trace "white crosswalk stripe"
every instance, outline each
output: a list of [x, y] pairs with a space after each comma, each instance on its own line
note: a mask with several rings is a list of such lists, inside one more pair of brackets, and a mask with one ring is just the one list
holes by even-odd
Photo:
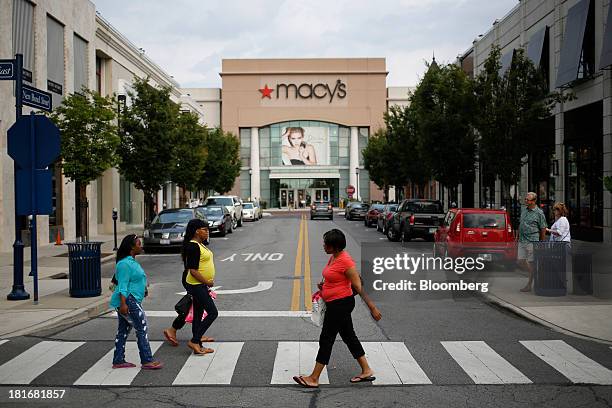
[[531, 380], [525, 376], [517, 369], [497, 353], [483, 341], [446, 341], [441, 342], [443, 346], [451, 356], [472, 379], [477, 384], [510, 384], [514, 383], [525, 384], [531, 383]]
[[1, 340], [0, 341], [0, 345], [1, 345], [9, 341], [10, 340], [3, 339]]
[[28, 384], [48, 369], [85, 343], [83, 342], [42, 341], [22, 353], [4, 364], [0, 368], [0, 384]]
[[228, 342], [226, 343], [215, 343], [210, 347], [215, 349], [214, 353], [203, 355], [199, 355], [191, 354], [172, 384], [175, 385], [215, 384], [230, 384], [234, 370], [244, 344], [243, 342]]
[[[130, 385], [133, 380], [141, 370], [139, 363], [140, 359], [137, 344], [136, 342], [127, 342], [125, 349], [125, 360], [133, 363], [138, 366], [131, 368], [112, 369], [112, 362], [115, 348], [112, 349], [97, 362], [76, 381], [73, 385]], [[150, 342], [151, 352], [154, 354], [163, 342], [153, 341]]]
[[612, 371], [592, 360], [568, 344], [561, 340], [544, 340], [542, 341], [520, 341], [520, 343], [533, 353], [574, 383], [585, 383], [605, 385], [612, 385]]
[[[271, 384], [295, 384], [292, 377], [298, 375], [309, 375], [314, 367], [318, 346], [318, 342], [279, 342], [275, 359], [272, 377]], [[328, 374], [326, 369], [324, 369], [319, 380], [319, 384], [329, 384]]]
[[368, 362], [375, 374], [376, 379], [373, 383], [374, 385], [391, 384], [431, 384], [431, 381], [415, 360], [403, 342], [364, 342], [362, 345], [367, 355]]

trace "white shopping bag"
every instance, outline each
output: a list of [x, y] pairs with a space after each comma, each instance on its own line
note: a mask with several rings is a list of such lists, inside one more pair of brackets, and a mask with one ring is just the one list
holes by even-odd
[[313, 294], [312, 299], [312, 312], [311, 319], [314, 324], [318, 327], [322, 327], [324, 320], [325, 313], [326, 309], [326, 305], [324, 300], [320, 295], [318, 291]]

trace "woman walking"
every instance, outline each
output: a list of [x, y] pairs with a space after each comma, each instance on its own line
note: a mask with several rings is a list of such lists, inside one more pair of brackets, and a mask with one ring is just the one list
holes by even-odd
[[[218, 311], [209, 293], [209, 288], [214, 285], [215, 271], [213, 252], [202, 244], [209, 238], [208, 222], [200, 219], [192, 219], [187, 225], [182, 248], [182, 256], [185, 268], [187, 271], [185, 280], [187, 292], [192, 295], [193, 305], [192, 337], [187, 345], [196, 355], [202, 355], [214, 352], [213, 349], [202, 346], [203, 337], [205, 333], [218, 316]], [[203, 310], [208, 313], [202, 321]]]
[[123, 239], [116, 255], [116, 269], [115, 276], [118, 283], [111, 297], [110, 306], [117, 310], [118, 322], [118, 329], [115, 341], [115, 350], [113, 360], [113, 368], [126, 368], [133, 367], [137, 365], [125, 361], [125, 346], [128, 335], [133, 326], [136, 331], [137, 341], [142, 369], [159, 369], [163, 367], [162, 363], [154, 360], [152, 354], [147, 333], [147, 319], [141, 304], [144, 298], [147, 285], [146, 275], [140, 264], [135, 260], [136, 256], [142, 252], [142, 244], [139, 238], [134, 234], [130, 234]]
[[571, 242], [570, 226], [569, 222], [567, 218], [568, 210], [564, 203], [558, 201], [553, 207], [553, 212], [555, 217], [555, 221], [550, 229], [546, 228], [546, 232], [550, 233], [550, 240], [558, 242]]
[[339, 334], [360, 366], [361, 372], [349, 380], [353, 383], [375, 381], [374, 374], [367, 361], [364, 350], [354, 331], [351, 314], [355, 306], [353, 291], [362, 296], [368, 307], [373, 318], [377, 321], [381, 319], [381, 315], [376, 306], [372, 303], [363, 290], [360, 277], [355, 267], [355, 263], [349, 254], [344, 250], [346, 246], [346, 239], [343, 233], [337, 229], [332, 229], [323, 235], [325, 253], [332, 255], [323, 271], [323, 281], [317, 285], [321, 291], [321, 295], [326, 304], [326, 310], [322, 329], [319, 341], [319, 348], [314, 369], [309, 376], [293, 376], [294, 381], [303, 387], [310, 388], [317, 388], [319, 384], [319, 378], [323, 369], [329, 362], [335, 338]]

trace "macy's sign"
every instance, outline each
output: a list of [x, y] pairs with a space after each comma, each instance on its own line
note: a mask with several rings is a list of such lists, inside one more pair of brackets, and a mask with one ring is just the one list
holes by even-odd
[[326, 83], [304, 83], [300, 84], [288, 83], [278, 83], [275, 88], [269, 88], [267, 83], [264, 88], [259, 89], [262, 99], [265, 98], [272, 99], [272, 93], [274, 93], [276, 99], [283, 97], [286, 99], [292, 98], [299, 99], [328, 99], [329, 103], [333, 102], [334, 98], [344, 99], [347, 95], [346, 84], [342, 80], [338, 79], [333, 87]]

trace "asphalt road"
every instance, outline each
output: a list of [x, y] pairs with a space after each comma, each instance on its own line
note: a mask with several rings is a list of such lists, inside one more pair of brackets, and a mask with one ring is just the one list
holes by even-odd
[[[290, 382], [291, 375], [307, 374], [313, 365], [319, 331], [304, 314], [328, 257], [322, 250], [322, 233], [334, 227], [347, 232], [348, 251], [359, 261], [362, 242], [383, 243], [401, 248], [400, 243], [387, 243], [374, 228], [366, 229], [361, 221], [349, 222], [338, 216], [332, 221], [303, 219], [296, 213], [266, 217], [263, 221], [247, 223], [225, 239], [212, 237], [210, 248], [214, 251], [219, 295], [216, 303], [221, 314], [207, 333], [218, 341], [211, 344], [216, 353], [194, 359], [184, 344], [192, 336], [189, 323], [178, 335], [180, 347], [165, 345], [162, 330], [173, 322], [173, 307], [183, 291], [180, 281], [181, 263], [177, 253], [143, 254], [137, 258], [147, 272], [151, 293], [142, 305], [148, 314], [149, 338], [165, 368], [155, 371], [110, 372], [102, 381], [99, 373], [109, 368], [103, 359], [113, 348], [117, 317], [108, 314], [57, 332], [52, 331], [12, 339], [0, 345], [0, 385], [0, 406], [99, 406], [128, 407], [150, 406], [306, 407], [329, 406], [378, 407], [389, 406], [448, 407], [604, 407], [612, 405], [612, 386], [595, 383], [612, 384], [612, 349], [607, 345], [570, 337], [512, 315], [486, 302], [477, 292], [433, 292], [409, 293], [401, 304], [383, 299], [376, 301], [384, 319], [375, 323], [360, 300], [352, 316], [358, 336], [363, 343], [378, 380], [373, 384], [351, 384], [347, 381], [358, 372], [358, 367], [338, 337], [327, 373], [327, 383], [316, 390], [305, 390]], [[18, 391], [66, 390], [62, 399], [13, 399]], [[443, 281], [454, 277], [431, 273], [432, 280]], [[112, 275], [112, 265], [105, 266], [103, 274]], [[404, 249], [419, 252], [417, 243]]]

